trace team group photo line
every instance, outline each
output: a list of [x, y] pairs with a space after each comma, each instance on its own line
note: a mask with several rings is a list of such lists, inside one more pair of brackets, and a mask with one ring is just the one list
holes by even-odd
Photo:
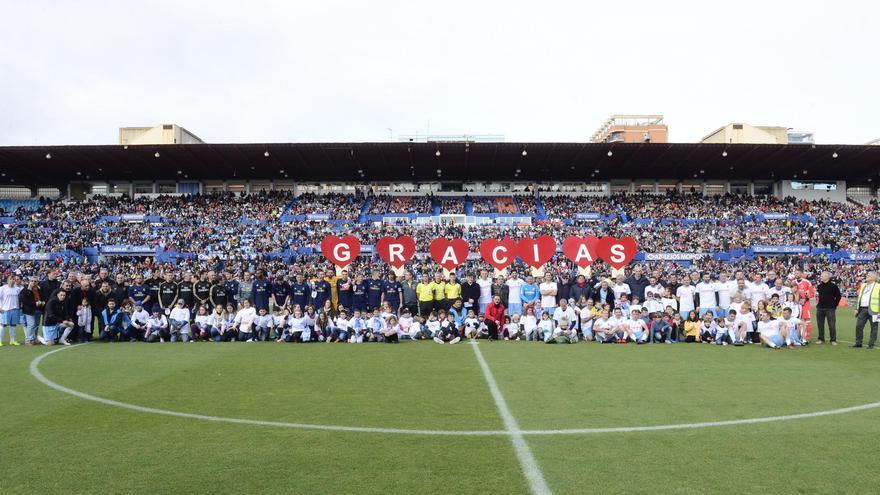
[[[430, 243], [429, 254], [437, 269], [416, 273], [406, 267], [416, 254], [416, 242], [409, 236], [379, 238], [374, 251], [388, 266], [383, 269], [358, 262], [362, 245], [353, 234], [341, 238], [328, 234], [321, 243], [322, 255], [332, 264], [307, 271], [296, 264], [270, 274], [263, 266], [251, 271], [178, 272], [170, 269], [131, 274], [101, 266], [96, 274], [50, 269], [42, 277], [12, 273], [0, 289], [0, 345], [17, 345], [16, 326], [24, 326], [25, 346], [69, 344], [97, 339], [108, 342], [249, 342], [399, 343], [403, 340], [432, 340], [439, 344], [455, 344], [467, 339], [501, 340], [568, 344], [580, 342], [654, 344], [697, 343], [740, 346], [754, 344], [779, 349], [826, 343], [826, 324], [830, 345], [837, 345], [836, 313], [843, 300], [841, 290], [829, 271], [809, 274], [799, 269], [786, 274], [742, 270], [692, 271], [681, 278], [655, 269], [647, 274], [640, 264], [626, 270], [638, 249], [632, 237], [567, 237], [560, 249], [570, 264], [548, 264], [558, 251], [554, 237], [486, 239], [479, 244], [480, 258], [491, 267], [475, 268], [466, 240], [438, 237]], [[880, 316], [880, 287], [877, 271], [869, 271], [858, 285], [854, 307], [856, 340], [851, 347], [862, 347], [865, 326], [871, 326], [867, 348], [875, 347]], [[591, 265], [601, 260], [611, 272], [594, 275]], [[815, 303], [818, 335], [813, 341], [812, 314]]]

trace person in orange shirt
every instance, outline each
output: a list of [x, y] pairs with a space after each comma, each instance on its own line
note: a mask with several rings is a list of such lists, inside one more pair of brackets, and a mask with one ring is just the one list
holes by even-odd
[[811, 321], [811, 299], [817, 295], [813, 285], [804, 275], [802, 271], [797, 271], [795, 280], [797, 289], [800, 294], [800, 298], [802, 302], [802, 306], [800, 318], [806, 325], [805, 341], [809, 341], [811, 337], [812, 324]]

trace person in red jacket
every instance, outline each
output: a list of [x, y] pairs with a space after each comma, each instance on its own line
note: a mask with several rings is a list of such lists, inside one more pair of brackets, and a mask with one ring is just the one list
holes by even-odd
[[501, 297], [498, 295], [494, 295], [492, 302], [486, 307], [484, 322], [488, 329], [488, 340], [497, 340], [499, 329], [503, 328], [505, 315], [505, 307], [501, 302]]
[[811, 300], [816, 294], [814, 286], [804, 275], [802, 271], [798, 271], [796, 274], [796, 287], [800, 294], [800, 301], [802, 301], [802, 305], [800, 319], [806, 323], [806, 340], [809, 341], [811, 337], [812, 328], [811, 317]]

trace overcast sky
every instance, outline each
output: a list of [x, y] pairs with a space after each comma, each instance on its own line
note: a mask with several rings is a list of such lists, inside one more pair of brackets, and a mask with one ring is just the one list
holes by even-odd
[[672, 142], [693, 142], [723, 124], [735, 121], [763, 125], [779, 125], [815, 132], [818, 143], [862, 143], [880, 137], [880, 28], [880, 2], [857, 1], [609, 2], [412, 1], [304, 2], [78, 1], [0, 0], [0, 145], [117, 143], [117, 127], [179, 123], [209, 142], [377, 141], [412, 133], [504, 134], [507, 141], [584, 141], [612, 113], [660, 113], [665, 115]]

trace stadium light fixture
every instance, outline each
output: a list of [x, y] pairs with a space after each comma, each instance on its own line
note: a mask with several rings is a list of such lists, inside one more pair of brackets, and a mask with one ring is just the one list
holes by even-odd
[[600, 170], [599, 169], [595, 169], [594, 172], [595, 174], [599, 174], [600, 172]]
[[270, 153], [267, 149], [264, 153], [264, 157], [269, 157], [270, 155]]
[[182, 170], [177, 170], [177, 174], [179, 175], [183, 173]]
[[442, 172], [442, 170], [440, 169], [438, 169], [436, 170], [437, 174], [441, 174]]
[[439, 149], [435, 152], [435, 156], [439, 157], [440, 155], [441, 157], [441, 153]]
[[727, 157], [728, 155], [727, 151], [726, 150], [721, 153], [722, 157]]
[[607, 156], [610, 157], [614, 154], [613, 153], [610, 149], [607, 153]]
[[47, 160], [52, 158], [52, 157], [51, 153], [47, 153], [45, 156]]
[[802, 169], [802, 174], [805, 175], [809, 174], [808, 173], [808, 170], [804, 169], [803, 171]]
[[81, 171], [77, 171], [76, 174], [78, 176], [82, 175]]
[[571, 167], [570, 165], [570, 170], [575, 170], [575, 166], [573, 164]]
[[528, 153], [527, 154], [527, 150], [523, 149], [522, 154], [523, 157], [526, 157]]
[[700, 174], [704, 174], [705, 172], [705, 170], [704, 169], [700, 169], [699, 172]]
[[160, 154], [157, 150], [154, 154], [155, 159], [160, 157]]
[[521, 173], [521, 169], [517, 168], [515, 172], [518, 174], [519, 173]]
[[125, 150], [129, 149], [128, 148], [128, 145], [124, 145], [123, 148]]
[[279, 173], [283, 174], [286, 172], [282, 169], [278, 171], [280, 172]]
[[835, 152], [832, 154], [832, 158], [838, 158], [838, 156], [839, 156], [837, 152]]

